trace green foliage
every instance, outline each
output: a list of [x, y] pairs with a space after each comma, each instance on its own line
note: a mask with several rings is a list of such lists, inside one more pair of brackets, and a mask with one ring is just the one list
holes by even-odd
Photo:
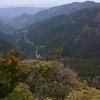
[[97, 89], [88, 87], [86, 81], [82, 82], [84, 83], [77, 82], [76, 81], [75, 86], [73, 90], [72, 91], [71, 93], [70, 91], [69, 97], [68, 95], [66, 100], [99, 100], [100, 98], [100, 91], [96, 90]]
[[73, 72], [73, 71], [68, 68], [64, 68], [63, 64], [61, 64], [57, 62], [49, 62], [34, 60], [29, 64], [32, 64], [30, 65], [34, 67], [30, 69], [32, 69], [33, 70], [28, 78], [26, 83], [29, 85], [31, 91], [36, 94], [36, 98], [39, 99], [44, 99], [48, 97], [49, 97], [56, 100], [60, 99], [63, 100], [63, 98], [67, 95], [65, 94], [69, 94], [70, 90], [70, 86], [69, 85], [73, 82], [76, 77], [77, 74]]
[[96, 89], [100, 89], [100, 82], [99, 78], [100, 74], [100, 59], [81, 59], [69, 58], [65, 58], [65, 60], [63, 62], [65, 66], [69, 66], [69, 68], [73, 69], [78, 73], [78, 77], [80, 77], [82, 81], [83, 80], [85, 80], [83, 79], [87, 80], [88, 86], [98, 88]]
[[97, 90], [89, 87], [87, 86], [87, 82], [85, 81], [82, 82], [84, 83], [79, 82], [75, 80], [77, 74], [72, 71], [72, 70], [68, 68], [64, 68], [63, 64], [61, 64], [57, 62], [48, 62], [36, 60], [32, 60], [34, 61], [27, 61], [30, 67], [32, 72], [31, 73], [27, 79], [26, 83], [28, 84], [32, 93], [35, 93], [36, 97], [36, 99], [41, 100], [41, 99], [44, 100], [81, 100], [79, 99], [86, 100], [98, 100], [100, 93], [100, 91]]
[[12, 93], [8, 96], [5, 98], [3, 99], [6, 100], [35, 100], [34, 96], [32, 94], [29, 89], [29, 88], [30, 87], [25, 84], [19, 83], [19, 85], [14, 88], [13, 93]]
[[87, 76], [93, 79], [94, 77], [99, 76], [100, 76], [100, 59], [82, 59], [68, 58], [69, 59], [65, 59], [63, 63], [64, 63], [65, 66], [70, 65], [69, 67], [72, 69], [73, 69], [77, 71], [79, 76], [83, 77]]
[[[21, 49], [22, 50], [26, 53], [23, 55], [22, 56], [23, 59], [27, 59], [25, 58], [30, 59], [35, 58], [36, 54], [35, 56], [35, 47], [32, 45], [28, 43], [27, 44], [25, 40], [24, 39], [24, 38], [19, 37], [21, 38], [17, 44]], [[19, 39], [19, 38], [18, 37], [18, 39]], [[27, 47], [27, 48], [26, 49], [26, 47]]]
[[20, 62], [19, 53], [17, 52], [15, 52], [12, 50], [9, 51], [9, 56], [5, 56], [4, 58], [0, 57], [0, 94], [1, 96], [8, 93], [18, 84], [21, 79], [21, 75], [22, 67], [20, 66]]
[[10, 34], [12, 34], [18, 29], [9, 24], [0, 20], [0, 30], [4, 32]]
[[8, 53], [10, 48], [11, 48], [15, 49], [16, 47], [14, 45], [14, 41], [13, 36], [3, 32], [0, 30], [0, 53], [4, 53], [2, 54], [4, 55]]
[[20, 62], [20, 64], [22, 68], [21, 76], [22, 78], [23, 79], [29, 76], [29, 75], [31, 71], [28, 65], [29, 64], [23, 63], [25, 62]]
[[[26, 84], [19, 83], [19, 85], [14, 88], [12, 93], [9, 92], [10, 94], [2, 100], [36, 100], [34, 99], [41, 100], [82, 100], [100, 100], [100, 91], [94, 88], [92, 88], [88, 87], [87, 83], [85, 80], [80, 82], [76, 80], [76, 78], [77, 74], [70, 69], [65, 67], [64, 66], [64, 65], [58, 62], [53, 62], [55, 61], [50, 62], [35, 60], [27, 60], [20, 63], [18, 64], [21, 65], [21, 72], [19, 77], [18, 75], [18, 78], [22, 77], [23, 79], [22, 81], [26, 83]], [[11, 83], [9, 83], [11, 78], [8, 79], [8, 78], [3, 81], [7, 82], [8, 80], [8, 84], [7, 83], [3, 85], [7, 85]], [[17, 55], [14, 51], [10, 51], [10, 56], [16, 54], [17, 57]], [[0, 60], [2, 63], [3, 58], [1, 56]], [[15, 81], [14, 79], [10, 82], [12, 83]], [[6, 65], [10, 63], [10, 61], [6, 63]], [[17, 80], [16, 82], [18, 83], [19, 81]], [[14, 75], [14, 74], [15, 73], [11, 74]], [[4, 90], [1, 91], [4, 92]], [[15, 59], [14, 56], [13, 58]], [[6, 86], [4, 87], [7, 88]], [[5, 58], [7, 58], [6, 56]], [[11, 69], [13, 69], [12, 67]], [[34, 95], [35, 93], [35, 97]], [[15, 87], [15, 84], [14, 85]], [[6, 90], [8, 91], [7, 89]]]
[[69, 98], [65, 100], [93, 100], [89, 94], [85, 91], [81, 90], [83, 91], [72, 91], [68, 97]]
[[55, 58], [58, 62], [60, 60], [62, 51], [63, 49], [63, 47], [60, 48], [62, 49], [58, 49], [54, 50], [55, 56]]

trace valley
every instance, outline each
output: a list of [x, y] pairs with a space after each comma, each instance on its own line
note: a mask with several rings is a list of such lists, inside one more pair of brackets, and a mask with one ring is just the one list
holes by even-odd
[[[99, 40], [100, 36], [99, 31], [99, 21], [95, 21], [95, 18], [98, 16], [100, 7], [93, 7], [95, 8], [91, 8], [91, 10], [87, 8], [88, 9], [81, 10], [75, 13], [69, 15], [62, 15], [51, 18], [35, 24], [33, 24], [25, 28], [29, 31], [26, 34], [26, 38], [32, 42], [34, 42], [39, 48], [42, 46], [40, 45], [45, 45], [45, 48], [42, 49], [39, 49], [40, 54], [41, 52], [41, 56], [42, 56], [46, 55], [44, 56], [48, 57], [49, 60], [49, 56], [53, 58], [53, 49], [59, 48], [59, 47], [63, 46], [63, 49], [62, 56], [66, 56], [78, 58], [98, 58], [100, 54], [99, 49], [94, 49], [93, 46], [95, 43], [97, 47], [95, 48], [99, 48]], [[21, 31], [20, 34], [23, 34]], [[85, 49], [82, 48], [86, 47], [85, 48]], [[87, 17], [82, 17], [85, 16]], [[89, 21], [92, 20], [94, 21]], [[94, 53], [95, 51], [95, 55]], [[93, 12], [95, 13], [92, 13]], [[96, 16], [93, 16], [94, 15]], [[83, 53], [84, 52], [86, 53]]]
[[[15, 27], [17, 24], [14, 26], [11, 25], [5, 22], [1, 21], [0, 24], [1, 25], [0, 30], [8, 34], [11, 34], [12, 36], [14, 45], [18, 48], [15, 49], [20, 51], [24, 53], [20, 55], [22, 56], [26, 56], [26, 57], [30, 56], [31, 58], [35, 58], [39, 59], [39, 58], [44, 60], [48, 59], [54, 59], [54, 49], [61, 48], [59, 47], [63, 46], [62, 58], [66, 58], [67, 56], [71, 58], [73, 57], [77, 59], [82, 59], [99, 58], [100, 53], [99, 50], [100, 45], [99, 44], [99, 40], [100, 36], [99, 31], [99, 12], [100, 8], [99, 3], [91, 2], [86, 1], [86, 2], [79, 3], [77, 2], [71, 3], [67, 5], [62, 5], [57, 7], [53, 7], [49, 9], [37, 12], [36, 14], [30, 16], [29, 14], [22, 14], [21, 17], [22, 15], [21, 19], [19, 15], [17, 18], [17, 22], [20, 20], [20, 22], [28, 17], [30, 19], [36, 19], [35, 22], [31, 21], [32, 20], [27, 20], [27, 22], [31, 22], [31, 24], [29, 23], [25, 24], [25, 23], [22, 24], [27, 26], [24, 28], [22, 28], [24, 26], [19, 26], [23, 29], [19, 29]], [[73, 5], [73, 8], [76, 7], [77, 10], [73, 11], [72, 8], [69, 7]], [[51, 16], [48, 14], [45, 13], [48, 12], [51, 11], [51, 14], [53, 16]], [[64, 10], [63, 14], [62, 15], [62, 10], [67, 8], [68, 8], [68, 12], [67, 10]], [[11, 21], [15, 23], [16, 17]], [[40, 20], [42, 17], [40, 15], [44, 16], [44, 19]], [[81, 5], [80, 8], [77, 8], [80, 4]], [[46, 47], [41, 48], [42, 45]], [[34, 16], [39, 16], [35, 18]], [[10, 41], [11, 41], [11, 39], [7, 39]], [[38, 21], [36, 18], [38, 18], [39, 17]], [[55, 16], [54, 13], [57, 14]], [[57, 12], [58, 12], [59, 10], [59, 14]], [[54, 12], [52, 12], [53, 11], [54, 9]]]
[[[21, 52], [28, 57], [30, 55], [31, 58], [35, 58], [39, 59], [40, 58], [45, 60], [46, 59], [54, 59], [54, 49], [58, 48], [62, 46], [63, 46], [62, 58], [68, 57], [80, 58], [84, 59], [91, 58], [99, 58], [100, 53], [99, 50], [99, 40], [100, 36], [99, 31], [99, 12], [100, 8], [99, 3], [91, 2], [86, 1], [88, 2], [76, 3], [78, 2], [71, 3], [68, 5], [63, 5], [56, 7], [51, 8], [46, 10], [40, 11], [35, 14], [30, 16], [29, 14], [24, 14], [20, 15], [22, 16], [20, 19], [20, 16], [16, 17], [11, 21], [15, 23], [15, 19], [19, 24], [19, 20], [20, 22], [28, 17], [30, 19], [36, 19], [35, 21], [36, 22], [30, 21], [32, 20], [27, 20], [27, 22], [31, 22], [31, 24], [29, 23], [25, 24], [25, 23], [22, 24], [26, 26], [24, 26], [26, 28], [22, 28], [23, 26], [18, 26], [19, 27], [23, 29], [19, 29], [15, 27], [17, 24], [14, 26], [2, 21], [0, 21], [0, 26], [1, 24], [0, 30], [7, 33], [7, 34], [11, 34], [13, 39], [14, 39], [14, 45], [16, 45], [16, 47], [20, 48]], [[73, 12], [72, 8], [69, 7], [73, 5], [73, 8], [76, 7], [77, 10]], [[47, 12], [49, 12], [50, 10], [52, 15], [51, 17], [49, 14], [44, 14]], [[67, 8], [68, 8], [68, 12], [67, 10], [64, 10], [63, 14], [62, 15], [62, 10]], [[41, 44], [45, 46], [45, 48], [41, 48]], [[44, 19], [40, 20], [42, 17], [40, 15], [44, 16]], [[77, 8], [79, 4], [81, 8]], [[34, 15], [35, 16], [39, 16], [38, 17], [35, 18]], [[55, 16], [54, 13], [57, 14]], [[93, 47], [95, 44], [95, 48]], [[80, 9], [79, 12], [78, 9], [79, 9]], [[59, 14], [57, 12], [58, 12], [59, 10]], [[85, 48], [85, 49], [82, 48], [86, 47]], [[51, 11], [53, 11], [54, 9], [54, 12]], [[17, 21], [16, 19], [17, 17]]]
[[24, 38], [24, 39], [27, 44], [29, 43], [30, 44], [36, 48], [36, 57], [37, 59], [41, 58], [40, 54], [38, 54], [38, 48], [35, 44], [34, 46], [34, 41], [33, 43], [27, 39], [25, 37], [26, 37], [24, 33]]
[[83, 2], [74, 2], [67, 4], [51, 7], [52, 8], [46, 7], [18, 7], [4, 8], [0, 8], [0, 100], [100, 100], [100, 3], [95, 2], [91, 1], [87, 1]]

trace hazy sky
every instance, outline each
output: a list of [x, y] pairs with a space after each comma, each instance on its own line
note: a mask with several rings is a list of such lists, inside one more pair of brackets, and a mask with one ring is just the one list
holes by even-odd
[[[29, 4], [42, 5], [46, 5], [47, 4], [52, 5], [56, 5], [67, 4], [73, 2], [82, 2], [87, 0], [0, 0], [0, 6], [5, 5], [14, 5], [25, 4]], [[92, 1], [99, 2], [100, 2], [100, 0], [94, 0]], [[89, 0], [87, 1], [91, 1], [93, 0]]]

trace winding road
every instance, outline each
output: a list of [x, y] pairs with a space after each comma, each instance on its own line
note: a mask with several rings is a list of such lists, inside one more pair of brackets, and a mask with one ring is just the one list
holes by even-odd
[[30, 44], [36, 48], [36, 58], [39, 59], [42, 57], [38, 54], [38, 48], [35, 44], [34, 46], [34, 43], [33, 43], [27, 39], [26, 40], [26, 35], [24, 33], [24, 38], [25, 42]]

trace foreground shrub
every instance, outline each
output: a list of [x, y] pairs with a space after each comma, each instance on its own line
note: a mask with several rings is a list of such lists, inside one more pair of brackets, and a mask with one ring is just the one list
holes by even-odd
[[75, 89], [74, 87], [72, 92], [70, 92], [69, 97], [68, 95], [66, 100], [100, 100], [100, 91], [97, 90], [93, 88], [88, 87], [86, 83], [86, 81], [82, 82], [84, 83], [76, 82], [75, 87]]
[[19, 85], [14, 88], [13, 93], [12, 93], [3, 100], [35, 100], [34, 96], [32, 94], [29, 90], [29, 87], [25, 84], [20, 83]]
[[0, 96], [3, 96], [11, 92], [12, 89], [13, 91], [13, 89], [17, 84], [18, 86], [19, 81], [20, 83], [21, 77], [22, 67], [20, 65], [20, 60], [19, 53], [17, 52], [12, 51], [14, 50], [10, 50], [9, 53], [9, 55], [4, 57], [3, 59], [0, 55]]
[[68, 68], [64, 68], [63, 64], [61, 64], [57, 62], [51, 62], [39, 61], [41, 62], [34, 61], [33, 65], [34, 65], [32, 70], [34, 71], [30, 74], [30, 75], [27, 80], [27, 84], [29, 85], [30, 89], [33, 92], [31, 93], [35, 93], [37, 99], [44, 99], [48, 97], [50, 97], [52, 99], [59, 100], [57, 99], [62, 100], [65, 98], [66, 94], [69, 94], [70, 90], [70, 84], [72, 84], [75, 79], [77, 75], [77, 74], [72, 71], [72, 70]]

